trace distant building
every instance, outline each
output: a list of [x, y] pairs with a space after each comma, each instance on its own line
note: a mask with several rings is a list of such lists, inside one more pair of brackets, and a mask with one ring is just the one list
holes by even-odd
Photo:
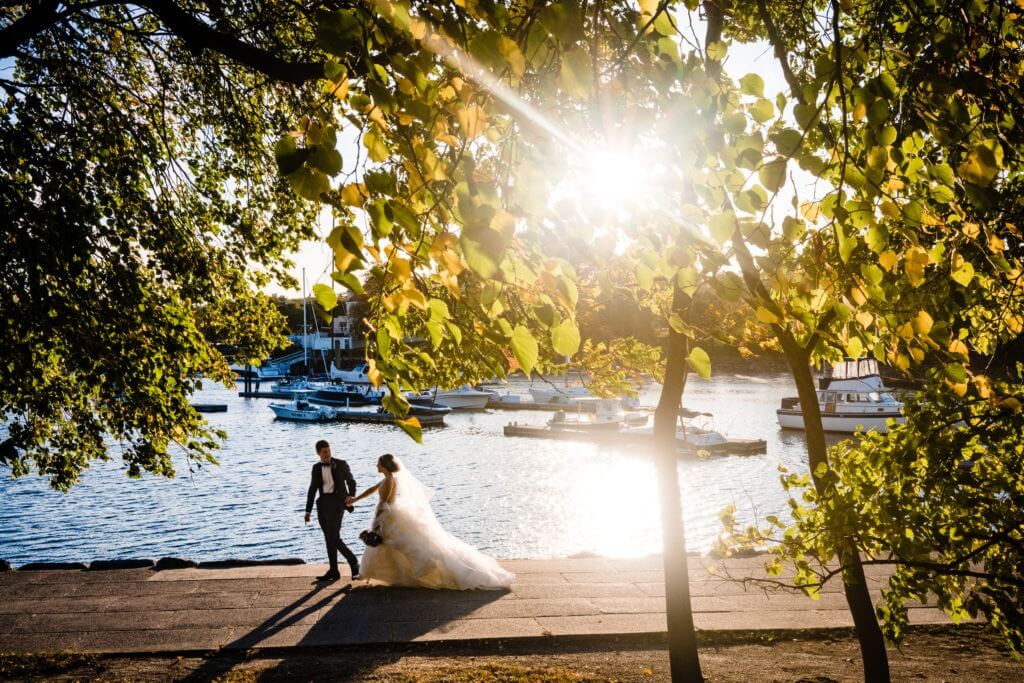
[[293, 335], [288, 338], [299, 347], [305, 346], [316, 357], [310, 361], [317, 364], [322, 351], [326, 355], [325, 361], [334, 363], [335, 367], [347, 367], [355, 361], [363, 359], [365, 343], [363, 325], [366, 309], [365, 301], [352, 294], [338, 303], [329, 327], [317, 329], [312, 319], [309, 324], [312, 329], [305, 335]]

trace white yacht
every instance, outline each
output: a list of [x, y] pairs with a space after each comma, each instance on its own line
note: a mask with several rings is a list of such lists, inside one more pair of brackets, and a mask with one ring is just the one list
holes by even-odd
[[588, 389], [582, 385], [567, 385], [560, 387], [548, 384], [543, 384], [538, 386], [531, 386], [529, 390], [534, 402], [541, 404], [566, 405], [571, 405], [574, 399], [587, 398], [593, 398]]
[[482, 410], [486, 408], [492, 394], [472, 388], [468, 385], [464, 385], [456, 389], [450, 390], [427, 390], [406, 395], [410, 402], [435, 404], [458, 410]]
[[279, 419], [312, 422], [323, 422], [335, 420], [338, 412], [329, 407], [311, 404], [307, 399], [311, 392], [307, 390], [300, 390], [295, 393], [295, 400], [284, 403], [271, 403], [269, 407]]
[[[588, 398], [576, 398], [577, 412], [576, 416], [567, 416], [564, 410], [559, 410], [548, 423], [549, 427], [553, 429], [591, 429], [616, 431], [623, 427], [641, 427], [647, 424], [649, 416], [642, 413], [625, 411], [620, 399]], [[583, 404], [594, 404], [593, 410], [583, 411]]]
[[[878, 363], [876, 359], [846, 360], [833, 366], [829, 375], [820, 378], [817, 396], [823, 427], [826, 432], [854, 433], [859, 430], [887, 433], [889, 419], [900, 424], [907, 422], [902, 413], [903, 403], [896, 399], [882, 383]], [[780, 428], [804, 430], [803, 414], [798, 397], [782, 398], [781, 407], [776, 411]]]
[[371, 383], [368, 376], [369, 366], [366, 362], [356, 365], [352, 370], [341, 370], [335, 367], [332, 361], [330, 368], [330, 378], [333, 380], [340, 380], [347, 383], [366, 384]]

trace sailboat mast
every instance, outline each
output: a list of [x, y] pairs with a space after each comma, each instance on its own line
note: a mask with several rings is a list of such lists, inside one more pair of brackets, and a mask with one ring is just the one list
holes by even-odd
[[305, 269], [303, 266], [302, 271], [303, 312], [303, 335], [302, 339], [304, 364], [307, 371], [307, 377], [309, 374], [308, 357], [308, 353], [307, 349], [308, 343], [307, 314], [307, 306], [306, 283]]

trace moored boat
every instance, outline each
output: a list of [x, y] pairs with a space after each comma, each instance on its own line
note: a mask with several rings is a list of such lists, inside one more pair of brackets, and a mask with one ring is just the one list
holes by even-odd
[[284, 403], [271, 403], [270, 407], [278, 419], [311, 422], [323, 422], [336, 420], [337, 414], [335, 410], [326, 406], [313, 405], [307, 399], [309, 390], [298, 392], [295, 400]]
[[[820, 379], [817, 397], [823, 427], [825, 432], [853, 433], [859, 431], [875, 431], [887, 433], [891, 421], [898, 424], [906, 423], [906, 418], [902, 415], [903, 403], [896, 399], [882, 382], [877, 360], [872, 359], [846, 360], [834, 365], [828, 375]], [[803, 411], [798, 397], [786, 397], [781, 400], [781, 406], [776, 412], [779, 425], [785, 429], [804, 429]]]
[[427, 390], [406, 395], [411, 403], [425, 404], [429, 405], [434, 404], [457, 410], [482, 410], [486, 408], [492, 393], [477, 390], [467, 385], [464, 385], [456, 389], [450, 390]]
[[339, 380], [346, 383], [369, 384], [369, 365], [366, 363], [359, 364], [350, 370], [343, 370], [336, 368], [332, 361], [329, 374], [332, 380]]
[[332, 406], [361, 406], [371, 404], [375, 405], [380, 403], [384, 395], [383, 391], [375, 389], [370, 384], [358, 384], [343, 383], [335, 384], [319, 385], [316, 389], [311, 401]]

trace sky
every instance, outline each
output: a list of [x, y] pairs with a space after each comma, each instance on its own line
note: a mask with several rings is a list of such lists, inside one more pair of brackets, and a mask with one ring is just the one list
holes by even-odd
[[[782, 73], [767, 41], [745, 45], [735, 44], [730, 46], [724, 65], [725, 72], [736, 79], [747, 73], [756, 73], [762, 77], [765, 83], [765, 95], [772, 100], [776, 92], [789, 92]], [[304, 241], [298, 251], [289, 255], [294, 264], [290, 271], [301, 286], [290, 290], [285, 290], [275, 283], [264, 288], [265, 293], [295, 297], [301, 297], [302, 270], [306, 271], [307, 291], [317, 282], [331, 284], [332, 257], [331, 251], [324, 241], [330, 230], [329, 218], [317, 228], [321, 239], [314, 241]], [[356, 157], [358, 137], [349, 126], [341, 131], [339, 145], [345, 164], [344, 172], [350, 171]], [[703, 25], [696, 25], [697, 32], [703, 36]]]

